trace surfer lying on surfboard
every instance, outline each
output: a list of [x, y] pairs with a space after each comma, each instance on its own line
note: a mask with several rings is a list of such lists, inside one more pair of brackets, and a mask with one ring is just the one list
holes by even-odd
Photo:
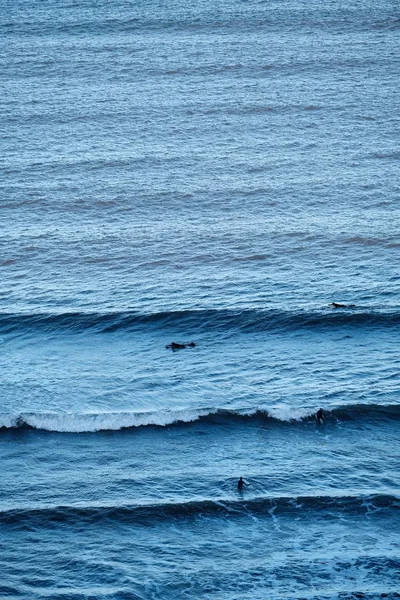
[[174, 350], [187, 348], [190, 347], [194, 347], [197, 345], [193, 342], [185, 343], [180, 343], [172, 342], [172, 343], [165, 346], [167, 347], [165, 348]]

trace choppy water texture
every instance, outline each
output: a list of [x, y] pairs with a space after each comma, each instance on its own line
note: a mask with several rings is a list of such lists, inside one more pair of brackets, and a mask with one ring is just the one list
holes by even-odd
[[[399, 282], [399, 8], [395, 0], [317, 1], [202, 0], [195, 2], [0, 0], [1, 157], [0, 235], [0, 396], [0, 597], [22, 600], [338, 600], [400, 598], [399, 557]], [[172, 341], [197, 345], [176, 351], [166, 348]], [[317, 425], [315, 411], [324, 408], [325, 422]], [[237, 491], [238, 476], [250, 484]]]

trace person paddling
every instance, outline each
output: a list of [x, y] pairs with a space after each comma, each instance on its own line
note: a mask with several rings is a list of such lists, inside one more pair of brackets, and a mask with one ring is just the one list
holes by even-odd
[[196, 346], [197, 345], [193, 342], [185, 343], [177, 343], [173, 341], [171, 344], [166, 345], [166, 348], [169, 349], [175, 350], [187, 348], [192, 348]]

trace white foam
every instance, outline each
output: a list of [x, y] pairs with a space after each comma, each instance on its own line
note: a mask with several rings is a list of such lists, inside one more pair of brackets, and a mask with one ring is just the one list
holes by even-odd
[[317, 409], [311, 408], [299, 408], [295, 409], [287, 405], [280, 405], [273, 407], [269, 407], [265, 410], [269, 416], [275, 419], [282, 421], [291, 421], [293, 420], [298, 421], [310, 416], [314, 415]]
[[[36, 429], [56, 432], [75, 433], [106, 431], [116, 431], [126, 428], [131, 428], [145, 426], [167, 426], [179, 422], [186, 423], [193, 422], [204, 416], [217, 414], [220, 412], [216, 407], [190, 410], [164, 410], [149, 412], [121, 412], [115, 413], [111, 412], [91, 413], [23, 413], [19, 414], [5, 413], [0, 416], [0, 427], [7, 428], [14, 428], [25, 424]], [[261, 412], [270, 417], [278, 420], [288, 422], [305, 418], [315, 414], [315, 409], [306, 408], [295, 409], [285, 405], [271, 407], [259, 407], [238, 409], [226, 412], [249, 417]]]
[[18, 426], [20, 419], [20, 415], [11, 413], [4, 413], [0, 415], [0, 428], [14, 428]]
[[136, 427], [153, 425], [160, 426], [165, 426], [180, 422], [189, 422], [197, 420], [200, 416], [208, 414], [208, 411], [186, 411], [163, 411], [139, 413], [135, 412], [113, 413], [84, 413], [79, 414], [61, 413], [32, 413], [22, 414], [18, 417], [14, 417], [14, 420], [9, 419], [8, 424], [4, 424], [5, 427], [14, 427], [22, 422], [37, 429], [59, 432], [79, 433], [88, 432], [95, 432], [105, 430], [120, 430], [124, 428]]

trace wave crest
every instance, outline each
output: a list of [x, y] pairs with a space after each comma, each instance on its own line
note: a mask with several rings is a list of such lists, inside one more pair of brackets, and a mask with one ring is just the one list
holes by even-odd
[[388, 510], [398, 510], [400, 503], [399, 498], [393, 495], [377, 494], [371, 494], [363, 496], [339, 496], [331, 495], [325, 496], [273, 497], [257, 496], [259, 497], [206, 499], [181, 502], [158, 502], [154, 504], [116, 506], [112, 505], [85, 505], [49, 506], [7, 509], [0, 510], [0, 523], [5, 523], [19, 527], [28, 521], [37, 521], [49, 524], [53, 522], [60, 523], [81, 521], [97, 523], [111, 520], [131, 523], [133, 519], [135, 523], [146, 521], [164, 520], [172, 518], [185, 517], [195, 517], [199, 515], [222, 516], [235, 517], [250, 513], [259, 515], [268, 514], [276, 516], [277, 512], [288, 513], [304, 513], [312, 511], [320, 511], [339, 512], [347, 514], [370, 514], [375, 511]]
[[0, 334], [23, 333], [40, 330], [51, 333], [68, 331], [72, 333], [91, 330], [97, 333], [108, 333], [120, 330], [131, 330], [147, 328], [167, 329], [181, 327], [194, 331], [239, 329], [245, 331], [293, 330], [305, 328], [331, 328], [347, 326], [356, 327], [388, 327], [400, 325], [400, 313], [397, 309], [389, 310], [367, 310], [350, 305], [339, 308], [328, 307], [318, 310], [297, 310], [287, 311], [275, 309], [203, 309], [168, 311], [148, 314], [131, 311], [108, 313], [89, 313], [83, 312], [20, 314], [6, 313], [0, 314]]
[[[10, 413], [0, 414], [0, 429], [4, 430], [30, 428], [52, 432], [67, 433], [92, 433], [104, 431], [116, 431], [141, 427], [160, 427], [186, 425], [200, 421], [206, 424], [212, 425], [228, 421], [233, 423], [252, 420], [276, 426], [283, 424], [302, 425], [315, 422], [315, 415], [317, 408], [306, 407], [294, 409], [288, 406], [266, 407], [235, 409], [207, 408], [180, 410], [162, 410], [150, 412], [117, 412], [81, 413], [29, 412], [16, 414]], [[325, 421], [327, 425], [342, 421], [378, 421], [386, 420], [391, 421], [400, 419], [400, 405], [365, 405], [361, 404], [338, 407], [325, 411]]]

